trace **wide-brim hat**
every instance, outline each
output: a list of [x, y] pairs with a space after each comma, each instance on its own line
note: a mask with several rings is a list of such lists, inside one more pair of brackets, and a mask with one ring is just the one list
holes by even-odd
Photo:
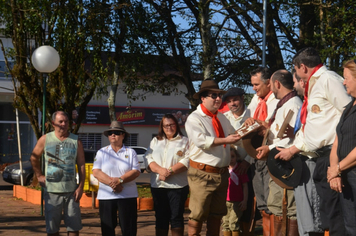
[[228, 97], [237, 96], [241, 96], [245, 94], [245, 91], [242, 89], [237, 87], [233, 87], [233, 88], [228, 89], [226, 93], [224, 95], [222, 99], [223, 102], [225, 102]]
[[259, 130], [256, 130], [248, 134], [242, 138], [243, 147], [249, 156], [250, 156], [256, 159], [257, 152], [256, 150], [257, 148], [262, 146], [263, 141], [264, 137], [259, 135], [258, 134]]
[[129, 133], [125, 130], [122, 122], [120, 121], [112, 121], [109, 129], [108, 129], [103, 132], [106, 137], [108, 137], [108, 132], [111, 131], [121, 131], [126, 133], [126, 136], [129, 136]]
[[270, 151], [268, 156], [267, 163], [268, 170], [273, 181], [277, 183], [280, 187], [288, 189], [292, 189], [298, 186], [301, 178], [302, 171], [302, 161], [299, 156], [293, 157], [290, 161], [286, 161], [279, 159], [273, 158], [280, 152], [275, 148]]
[[199, 99], [201, 93], [205, 91], [210, 91], [217, 92], [225, 95], [226, 91], [220, 89], [218, 85], [214, 80], [210, 79], [206, 79], [201, 83], [200, 90], [196, 93], [193, 96], [194, 99]]

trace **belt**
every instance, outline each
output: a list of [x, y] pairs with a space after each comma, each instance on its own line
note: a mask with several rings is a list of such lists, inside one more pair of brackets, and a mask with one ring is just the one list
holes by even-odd
[[310, 158], [316, 158], [321, 157], [327, 155], [328, 157], [331, 150], [332, 146], [333, 145], [329, 145], [325, 146], [315, 151], [311, 152], [301, 152], [300, 154], [304, 156], [306, 156]]
[[194, 160], [190, 160], [190, 164], [189, 162], [190, 167], [204, 171], [210, 173], [217, 173], [222, 174], [229, 170], [228, 169], [227, 167], [215, 167], [205, 164], [193, 161]]

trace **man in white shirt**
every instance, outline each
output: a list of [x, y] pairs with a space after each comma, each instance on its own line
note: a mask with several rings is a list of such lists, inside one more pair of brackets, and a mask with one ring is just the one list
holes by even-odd
[[[255, 120], [263, 121], [268, 123], [274, 111], [279, 100], [275, 98], [275, 97], [270, 88], [270, 78], [272, 74], [269, 68], [259, 67], [250, 72], [251, 78], [251, 82], [253, 86], [253, 89], [256, 93], [247, 108], [247, 112], [249, 112]], [[267, 206], [267, 200], [269, 192], [269, 180], [270, 178], [265, 160], [255, 160], [255, 163], [253, 163], [252, 168], [254, 171], [254, 176], [252, 181], [256, 199], [257, 205], [257, 209], [260, 210], [261, 214], [263, 218], [263, 227], [264, 235], [270, 235], [271, 225], [273, 228], [273, 223], [269, 222], [271, 217], [273, 221], [273, 217]]]
[[342, 82], [342, 78], [334, 72], [329, 70], [322, 64], [318, 52], [313, 48], [309, 47], [298, 51], [293, 60], [294, 67], [296, 71], [296, 78], [300, 77], [305, 84], [304, 99], [301, 115], [301, 119], [302, 127], [298, 132], [294, 141], [294, 145], [287, 149], [281, 149], [276, 157], [284, 160], [288, 160], [292, 158], [294, 154], [301, 153], [300, 157], [303, 161], [302, 178], [301, 182], [295, 189], [295, 195], [297, 207], [298, 229], [300, 235], [324, 235], [324, 230], [329, 229], [330, 235], [344, 235], [344, 227], [343, 220], [338, 204], [338, 195], [336, 191], [331, 190], [326, 178], [327, 167], [329, 166], [329, 156], [332, 144], [335, 138], [335, 130], [343, 109], [350, 101]]
[[[292, 145], [294, 138], [294, 127], [299, 109], [302, 104], [302, 100], [298, 97], [297, 92], [293, 90], [293, 77], [291, 73], [286, 70], [277, 70], [272, 76], [270, 80], [271, 88], [276, 98], [280, 99], [278, 103], [275, 111], [268, 124], [269, 130], [267, 144], [256, 149], [258, 159], [267, 158], [268, 154], [275, 153], [275, 147], [282, 147], [286, 148]], [[281, 232], [283, 219], [283, 203], [284, 189], [271, 179], [269, 183], [270, 190], [267, 202], [268, 209], [274, 214], [274, 232]], [[294, 197], [294, 190], [287, 190], [287, 217], [289, 227], [288, 228], [288, 235], [298, 235], [298, 230], [296, 216], [296, 205]], [[281, 130], [290, 110], [294, 114], [289, 121], [286, 130], [283, 131], [283, 138], [278, 137], [278, 135]]]
[[188, 235], [199, 235], [204, 221], [207, 221], [207, 235], [220, 235], [220, 226], [222, 217], [227, 214], [226, 202], [229, 173], [228, 168], [230, 161], [230, 144], [235, 143], [240, 140], [240, 136], [236, 134], [234, 129], [224, 115], [218, 112], [218, 110], [222, 102], [221, 98], [225, 91], [219, 89], [217, 83], [213, 80], [203, 80], [199, 91], [192, 98], [199, 99], [201, 103], [194, 112], [189, 115], [185, 124], [185, 128], [189, 139], [189, 156], [190, 160], [188, 172], [188, 180], [191, 192], [189, 206], [191, 212], [189, 216], [188, 227]]

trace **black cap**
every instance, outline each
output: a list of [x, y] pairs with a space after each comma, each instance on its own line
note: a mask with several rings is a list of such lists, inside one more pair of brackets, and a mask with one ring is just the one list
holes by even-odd
[[233, 87], [233, 88], [228, 89], [225, 95], [223, 96], [222, 100], [224, 103], [226, 99], [231, 96], [241, 96], [245, 94], [245, 91], [242, 89], [237, 87]]

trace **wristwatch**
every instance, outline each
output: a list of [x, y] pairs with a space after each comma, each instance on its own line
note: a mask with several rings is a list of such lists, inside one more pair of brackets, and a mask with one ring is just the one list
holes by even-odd
[[121, 178], [119, 178], [120, 185], [121, 184], [123, 183], [123, 179]]

